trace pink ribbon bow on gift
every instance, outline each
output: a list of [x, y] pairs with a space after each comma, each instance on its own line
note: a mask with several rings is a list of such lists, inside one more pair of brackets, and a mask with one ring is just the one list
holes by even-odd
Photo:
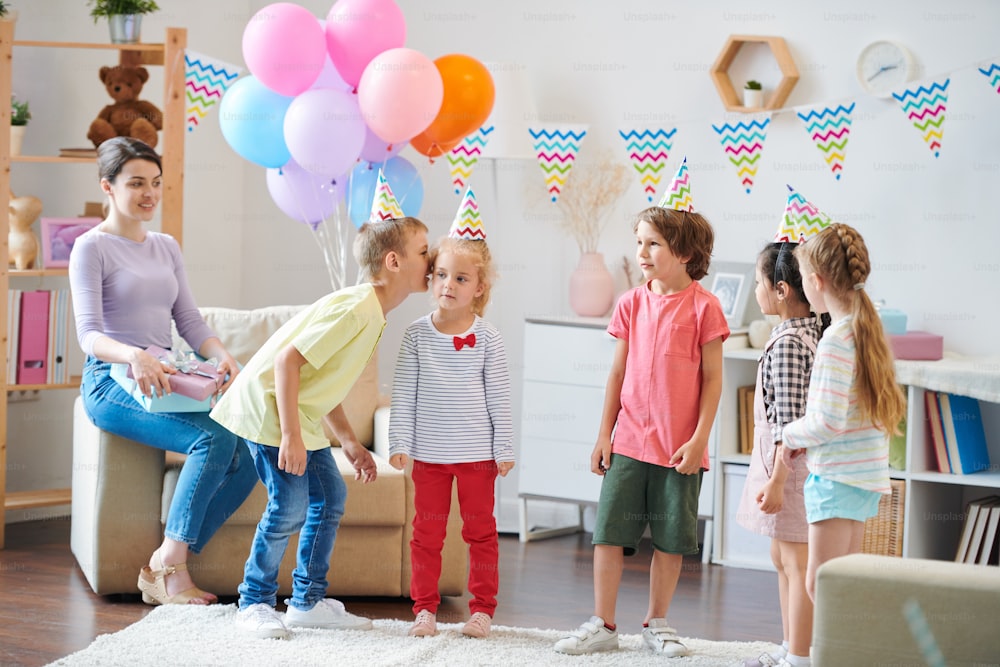
[[453, 340], [454, 347], [456, 351], [461, 350], [463, 346], [467, 345], [471, 348], [473, 348], [476, 341], [476, 337], [474, 333], [471, 333], [465, 337], [455, 336]]

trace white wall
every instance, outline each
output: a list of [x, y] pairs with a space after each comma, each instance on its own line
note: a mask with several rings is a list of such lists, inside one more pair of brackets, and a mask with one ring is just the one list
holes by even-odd
[[[834, 217], [858, 227], [868, 243], [875, 268], [868, 287], [873, 296], [907, 312], [911, 328], [943, 334], [948, 350], [971, 355], [991, 355], [999, 318], [992, 308], [1000, 296], [1000, 241], [992, 189], [1000, 182], [1000, 98], [971, 65], [998, 56], [994, 32], [1000, 21], [1000, 3], [982, 1], [883, 3], [847, 0], [832, 8], [782, 0], [761, 11], [735, 0], [705, 3], [645, 2], [398, 0], [408, 23], [407, 45], [433, 57], [455, 52], [521, 66], [531, 81], [539, 122], [591, 124], [580, 160], [606, 149], [624, 156], [617, 129], [632, 126], [677, 126], [669, 169], [688, 156], [696, 205], [716, 226], [716, 260], [751, 261], [778, 224], [789, 182]], [[318, 248], [306, 227], [283, 217], [267, 196], [263, 168], [242, 161], [222, 140], [216, 111], [186, 141], [185, 254], [198, 301], [206, 305], [254, 306], [312, 301], [330, 288]], [[566, 295], [569, 274], [577, 259], [576, 245], [557, 230], [553, 209], [541, 198], [542, 172], [530, 161], [499, 160], [481, 162], [472, 178], [501, 275], [488, 316], [505, 332], [515, 388], [520, 385], [523, 318], [527, 314], [570, 315]], [[773, 116], [753, 193], [743, 193], [710, 125], [737, 118], [724, 112], [707, 72], [729, 34], [781, 35], [787, 42], [802, 75], [787, 105], [857, 100], [843, 180], [835, 181], [792, 112]], [[67, 145], [85, 145], [86, 125], [107, 100], [96, 73], [107, 54], [85, 55], [16, 48], [13, 90], [32, 101], [35, 117], [24, 149], [29, 153], [50, 152]], [[941, 157], [935, 159], [894, 101], [863, 96], [854, 76], [856, 56], [865, 43], [888, 37], [907, 44], [927, 77], [952, 73]], [[29, 417], [34, 410], [65, 399], [45, 396], [40, 402], [11, 407], [8, 485], [13, 489], [68, 485], [70, 467], [68, 423]], [[242, 65], [241, 34], [250, 16], [267, 2], [173, 0], [145, 21], [144, 39], [155, 42], [167, 25], [187, 25], [189, 48]], [[43, 196], [47, 215], [74, 215], [99, 192], [86, 167], [41, 167], [17, 164], [12, 172], [15, 192]], [[92, 25], [83, 2], [21, 2], [17, 39], [106, 41], [105, 25]], [[444, 160], [432, 164], [408, 148], [403, 154], [419, 167], [427, 193], [421, 214], [434, 238], [445, 233], [457, 206]], [[632, 254], [629, 216], [647, 204], [636, 183], [620, 204], [599, 246], [618, 276], [621, 256]], [[416, 296], [390, 315], [381, 353], [381, 380], [388, 389], [394, 356], [403, 326], [429, 309], [428, 300]], [[504, 524], [510, 526], [517, 476], [503, 480]], [[775, 75], [757, 50], [740, 67], [760, 66], [766, 86]], [[332, 3], [310, 0], [299, 2], [324, 18]], [[158, 100], [161, 79], [153, 78], [148, 98]]]

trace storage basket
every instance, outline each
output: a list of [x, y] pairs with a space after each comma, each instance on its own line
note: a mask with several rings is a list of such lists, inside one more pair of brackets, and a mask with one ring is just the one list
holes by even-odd
[[868, 554], [902, 557], [903, 518], [905, 483], [901, 480], [890, 480], [891, 494], [882, 496], [879, 502], [877, 515], [868, 519], [865, 523], [862, 552]]

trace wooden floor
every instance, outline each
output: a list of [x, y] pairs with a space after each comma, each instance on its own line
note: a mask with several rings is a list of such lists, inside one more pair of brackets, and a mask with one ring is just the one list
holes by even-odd
[[[0, 551], [0, 666], [38, 667], [86, 647], [100, 634], [115, 632], [141, 619], [151, 609], [136, 596], [101, 597], [91, 592], [70, 551], [68, 518], [7, 525], [7, 548]], [[525, 543], [510, 535], [500, 537], [501, 582], [495, 624], [572, 630], [592, 614], [592, 550], [587, 533]], [[781, 628], [774, 573], [701, 564], [697, 557], [687, 558], [668, 618], [681, 635], [718, 640], [780, 640]], [[618, 603], [617, 621], [623, 633], [637, 633], [647, 607], [649, 546], [627, 561]], [[407, 599], [355, 598], [344, 600], [351, 612], [375, 618], [412, 618]], [[464, 621], [468, 615], [466, 598], [446, 598], [437, 616], [441, 623]], [[235, 603], [235, 598], [222, 598], [223, 603]]]

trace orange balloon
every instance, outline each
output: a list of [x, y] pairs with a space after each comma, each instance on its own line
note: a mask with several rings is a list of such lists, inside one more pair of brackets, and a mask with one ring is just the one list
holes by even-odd
[[494, 104], [495, 92], [492, 76], [487, 68], [479, 61], [469, 56], [460, 54], [449, 54], [436, 59], [434, 63], [441, 75], [444, 86], [443, 100], [438, 114], [424, 132], [428, 139], [442, 146], [450, 142], [457, 142], [479, 129], [489, 116]]
[[410, 138], [410, 145], [419, 153], [433, 159], [441, 156], [447, 153], [460, 143], [461, 139], [440, 144], [431, 139], [425, 132]]

